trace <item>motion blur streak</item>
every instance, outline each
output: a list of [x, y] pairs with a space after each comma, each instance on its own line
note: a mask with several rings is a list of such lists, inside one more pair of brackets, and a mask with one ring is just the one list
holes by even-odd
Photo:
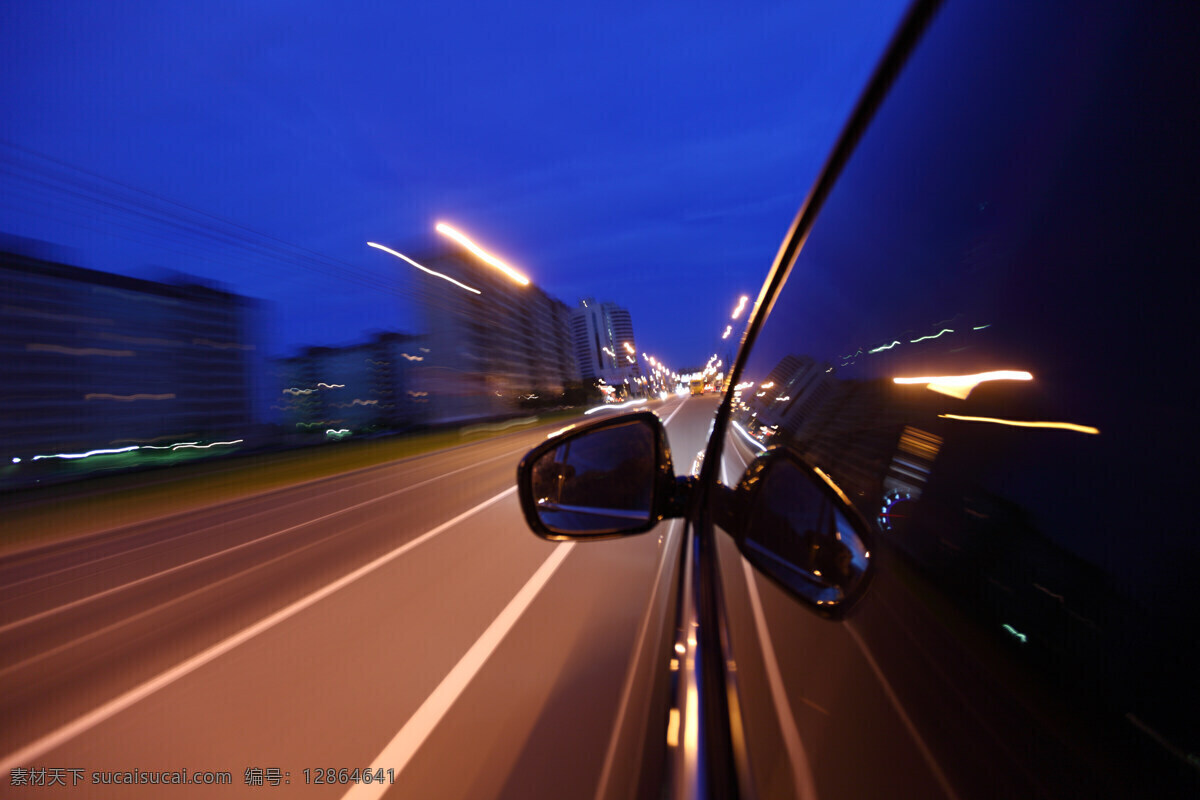
[[436, 230], [446, 236], [455, 240], [486, 263], [490, 264], [509, 276], [512, 280], [521, 285], [529, 285], [529, 279], [499, 259], [483, 250], [463, 234], [447, 224], [439, 222], [436, 226]]
[[597, 407], [587, 410], [584, 414], [590, 414], [602, 411], [614, 410], [618, 410], [647, 403], [647, 399], [641, 398], [642, 399], [632, 400], [622, 404], [611, 404]]
[[1025, 371], [1000, 370], [974, 374], [919, 377], [900, 377], [892, 379], [895, 384], [926, 384], [926, 389], [962, 399], [966, 399], [974, 388], [983, 382], [1005, 380], [1029, 381], [1033, 379], [1032, 374]]
[[[532, 576], [458, 662], [371, 764], [373, 769], [394, 769], [397, 774], [402, 770], [525, 611], [574, 547], [575, 542], [558, 545]], [[356, 784], [342, 797], [346, 800], [359, 800], [381, 797], [391, 786], [384, 783]], [[515, 491], [515, 487], [498, 496], [503, 496]]]
[[947, 333], [954, 333], [953, 329], [942, 329], [939, 333], [931, 335], [924, 336], [910, 341], [910, 343], [917, 343], [926, 340], [938, 338]]
[[515, 492], [515, 486], [494, 496], [433, 529], [364, 565], [188, 659], [16, 751], [0, 759], [0, 772], [6, 772], [38, 759], [46, 753], [82, 734], [248, 641], [283, 622], [454, 526]]
[[52, 352], [70, 355], [94, 355], [110, 357], [134, 357], [134, 352], [130, 350], [115, 350], [99, 348], [74, 348], [65, 346], [40, 343], [30, 343], [26, 345], [26, 350], [32, 352]]
[[132, 451], [139, 448], [135, 445], [122, 448], [93, 450], [82, 453], [77, 453], [71, 454], [67, 453], [48, 455], [34, 455], [31, 460], [35, 461], [54, 458], [71, 459], [80, 459], [98, 455], [123, 453]]
[[89, 393], [84, 396], [85, 401], [97, 399], [104, 399], [125, 402], [131, 402], [135, 400], [161, 400], [176, 399], [175, 393], [155, 394], [140, 393], [129, 395], [119, 395], [107, 393]]
[[840, 487], [836, 484], [830, 476], [821, 469], [814, 466], [813, 469], [841, 499], [845, 504], [850, 505], [850, 500]]
[[385, 246], [372, 242], [367, 242], [368, 246], [378, 249], [393, 255], [405, 261], [415, 267], [429, 274], [447, 281], [475, 294], [483, 294], [480, 290], [467, 286], [448, 276], [429, 269], [421, 265], [404, 255]]
[[732, 319], [737, 320], [744, 310], [749, 299], [745, 294], [739, 300], [738, 304], [732, 314]]
[[1046, 428], [1067, 430], [1090, 434], [1100, 434], [1099, 429], [1093, 427], [1063, 422], [1037, 422], [1008, 420], [986, 417], [979, 417], [948, 414], [940, 414], [938, 417], [966, 421], [984, 422], [1017, 427], [1040, 428]]
[[222, 442], [214, 442], [206, 445], [192, 444], [181, 444], [173, 446], [171, 450], [184, 449], [208, 449], [219, 446], [230, 446], [241, 443], [245, 440], [239, 439], [235, 440]]

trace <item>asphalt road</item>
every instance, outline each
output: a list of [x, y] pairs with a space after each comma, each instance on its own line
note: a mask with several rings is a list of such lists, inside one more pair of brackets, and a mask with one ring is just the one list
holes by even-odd
[[[553, 429], [547, 426], [0, 558], [0, 796], [221, 797], [624, 798], [634, 796], [644, 767], [661, 762], [666, 671], [682, 523], [669, 520], [643, 536], [589, 543], [546, 543], [527, 531], [513, 484], [518, 458]], [[727, 536], [718, 537], [729, 632], [755, 786], [763, 797], [981, 797], [1122, 796], [1138, 788], [1104, 766], [1103, 748], [1075, 749], [1084, 720], [1022, 683], [993, 643], [930, 604], [903, 569], [880, 569], [858, 612], [844, 624], [821, 620], [747, 565]], [[705, 395], [652, 404], [666, 423], [677, 472], [686, 471], [706, 440], [718, 398]], [[98, 784], [138, 771], [179, 774], [228, 773], [228, 785]], [[725, 483], [734, 483], [754, 453], [731, 436], [722, 464]], [[371, 783], [342, 782], [370, 767]]]
[[[545, 427], [199, 510], [64, 545], [0, 558], [0, 794], [81, 797], [369, 796], [410, 797], [625, 797], [638, 776], [652, 676], [662, 671], [650, 656], [674, 618], [668, 614], [682, 525], [674, 521], [627, 540], [579, 544], [543, 543], [525, 528], [514, 492], [515, 464], [550, 429]], [[706, 438], [716, 398], [676, 398], [652, 405], [665, 421], [678, 465], [686, 469]], [[229, 773], [229, 785], [109, 785], [106, 773], [186, 771], [191, 781], [201, 772]], [[383, 769], [383, 782], [343, 783], [336, 770]], [[26, 771], [41, 786], [14, 786]]]

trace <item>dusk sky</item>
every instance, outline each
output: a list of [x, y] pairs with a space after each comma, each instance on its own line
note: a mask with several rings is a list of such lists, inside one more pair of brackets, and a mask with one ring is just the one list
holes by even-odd
[[704, 363], [740, 293], [755, 296], [777, 247], [906, 6], [900, 2], [715, 4], [377, 3], [93, 3], [17, 1], [0, 7], [0, 231], [63, 246], [69, 263], [145, 277], [161, 277], [160, 267], [218, 281], [234, 291], [268, 301], [268, 351], [280, 355], [305, 345], [353, 343], [375, 330], [418, 331], [405, 288], [423, 275], [365, 244], [374, 240], [417, 257], [437, 245], [436, 221], [450, 222], [572, 307], [581, 296], [614, 301], [630, 309], [640, 349], [677, 368]]

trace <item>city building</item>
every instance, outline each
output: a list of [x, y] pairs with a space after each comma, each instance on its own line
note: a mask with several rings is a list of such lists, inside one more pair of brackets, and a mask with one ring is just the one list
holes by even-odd
[[427, 351], [421, 365], [419, 383], [429, 400], [428, 420], [435, 423], [477, 418], [500, 417], [516, 413], [528, 402], [561, 396], [568, 383], [579, 379], [571, 350], [567, 306], [530, 282], [524, 285], [465, 250], [445, 249], [415, 260], [454, 282], [414, 271], [410, 277], [411, 295], [416, 299]]
[[611, 302], [597, 303], [593, 298], [585, 298], [570, 312], [571, 341], [580, 374], [586, 380], [599, 378], [609, 385], [618, 387], [625, 386], [629, 395], [641, 394], [642, 375], [631, 317], [627, 310]]
[[255, 349], [250, 333], [255, 304], [248, 299], [210, 286], [156, 282], [85, 269], [17, 253], [0, 253], [0, 355], [7, 371], [0, 387], [0, 436], [8, 479], [37, 459], [73, 457], [96, 450], [133, 449], [143, 446], [160, 448], [186, 442], [196, 446], [245, 438], [251, 426], [252, 353]]

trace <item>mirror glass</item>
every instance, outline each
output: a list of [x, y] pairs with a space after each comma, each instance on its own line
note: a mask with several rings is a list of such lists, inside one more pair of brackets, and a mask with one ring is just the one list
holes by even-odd
[[651, 519], [655, 479], [656, 454], [653, 428], [641, 422], [633, 421], [590, 431], [567, 439], [540, 457], [532, 466], [532, 491], [539, 518], [544, 525], [556, 532], [567, 534], [614, 534], [642, 527]]
[[785, 457], [775, 457], [756, 478], [758, 486], [752, 488], [748, 520], [740, 543], [743, 553], [750, 562], [789, 588], [820, 606], [834, 606], [853, 596], [865, 577], [870, 557], [866, 543], [826, 488], [819, 484], [820, 477]]

